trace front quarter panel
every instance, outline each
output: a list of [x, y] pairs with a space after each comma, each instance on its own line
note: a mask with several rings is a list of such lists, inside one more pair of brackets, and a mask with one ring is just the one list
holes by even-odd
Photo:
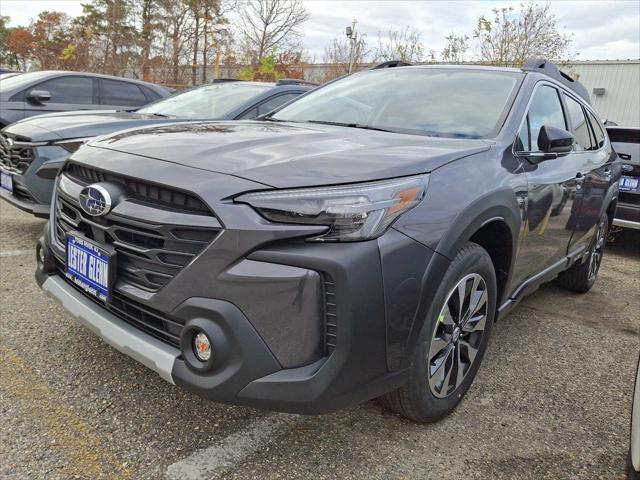
[[441, 167], [431, 173], [428, 189], [424, 199], [419, 206], [405, 215], [396, 223], [395, 228], [448, 258], [453, 259], [464, 243], [487, 221], [500, 219], [507, 223], [512, 233], [515, 246], [521, 229], [524, 212], [523, 202], [519, 199], [526, 196], [527, 188], [526, 176], [521, 168], [521, 162], [511, 154], [510, 145], [499, 150], [497, 146], [486, 152], [464, 158]]

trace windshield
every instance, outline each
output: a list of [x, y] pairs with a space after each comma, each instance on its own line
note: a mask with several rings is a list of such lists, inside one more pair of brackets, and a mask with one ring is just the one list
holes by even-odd
[[364, 71], [344, 78], [312, 92], [279, 111], [272, 117], [278, 120], [298, 122], [338, 123], [365, 128], [376, 128], [396, 132], [448, 137], [481, 138], [494, 134], [500, 127], [515, 93], [515, 86], [524, 75], [519, 73], [474, 69], [430, 68], [414, 68], [410, 67]]
[[51, 72], [31, 72], [29, 73], [23, 73], [23, 74], [0, 78], [0, 91], [11, 90], [15, 88], [20, 88], [40, 79], [51, 76]]
[[219, 118], [242, 105], [251, 99], [272, 88], [273, 84], [250, 84], [239, 82], [224, 83], [208, 85], [174, 95], [168, 98], [153, 103], [136, 111], [147, 114], [155, 114], [188, 118]]

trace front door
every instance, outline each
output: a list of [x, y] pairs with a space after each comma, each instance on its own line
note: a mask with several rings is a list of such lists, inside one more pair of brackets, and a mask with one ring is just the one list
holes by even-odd
[[[78, 110], [88, 110], [101, 108], [97, 100], [97, 88], [94, 78], [83, 76], [65, 76], [60, 77], [45, 81], [35, 86], [30, 87], [25, 93], [25, 117], [48, 113]], [[47, 91], [51, 97], [49, 101], [39, 103], [35, 103], [28, 100], [26, 96], [30, 90], [40, 90]]]
[[[524, 235], [515, 268], [514, 282], [518, 282], [529, 278], [565, 258], [574, 230], [573, 212], [579, 209], [579, 198], [577, 194], [583, 181], [584, 159], [580, 154], [572, 153], [567, 155], [533, 164], [527, 160], [523, 160], [528, 186], [528, 194], [526, 202], [526, 222]], [[558, 89], [549, 84], [543, 83], [536, 87], [529, 109], [516, 142], [516, 151], [539, 151], [537, 141], [540, 130], [543, 125], [569, 130]]]

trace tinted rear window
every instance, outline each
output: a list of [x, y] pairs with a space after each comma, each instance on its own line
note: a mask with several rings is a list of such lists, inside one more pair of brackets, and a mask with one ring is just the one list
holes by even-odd
[[136, 84], [120, 81], [106, 79], [102, 79], [102, 99], [101, 103], [104, 105], [125, 106], [140, 106], [146, 104], [148, 102], [144, 94]]

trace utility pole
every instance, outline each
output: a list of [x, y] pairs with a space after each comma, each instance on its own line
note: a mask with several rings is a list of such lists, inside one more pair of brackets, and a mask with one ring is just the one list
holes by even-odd
[[346, 26], [346, 35], [350, 42], [349, 61], [349, 68], [348, 73], [351, 74], [352, 72], [355, 49], [357, 43], [357, 39], [358, 35], [355, 30], [356, 25], [357, 21], [354, 19], [351, 26]]

